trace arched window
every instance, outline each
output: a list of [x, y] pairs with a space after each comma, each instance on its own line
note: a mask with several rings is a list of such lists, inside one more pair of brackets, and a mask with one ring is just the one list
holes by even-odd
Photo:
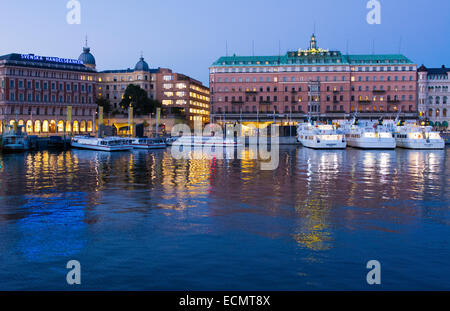
[[33, 131], [33, 122], [30, 120], [28, 120], [26, 124], [26, 132], [28, 133], [32, 133]]
[[87, 124], [87, 132], [92, 132], [93, 130], [92, 125], [92, 121], [88, 121]]
[[40, 133], [41, 131], [41, 122], [42, 121], [39, 120], [35, 121], [34, 132], [36, 133]]
[[73, 132], [79, 132], [79, 125], [78, 121], [74, 121], [73, 124]]
[[447, 104], [447, 98], [448, 100], [447, 96], [444, 96], [443, 99], [443, 104]]
[[50, 123], [49, 129], [50, 133], [57, 133], [57, 127], [56, 122], [55, 120], [51, 120]]
[[440, 115], [440, 109], [436, 109], [435, 114], [436, 117], [439, 117]]
[[59, 133], [63, 133], [64, 131], [64, 121], [59, 121], [57, 127], [58, 134]]
[[80, 132], [85, 132], [86, 130], [86, 123], [84, 120], [80, 122]]
[[45, 121], [44, 119], [42, 127], [42, 132], [44, 133], [48, 133], [49, 131], [49, 123], [46, 119]]
[[440, 104], [440, 98], [438, 95], [436, 98], [436, 104]]
[[433, 109], [429, 109], [428, 114], [429, 117], [432, 117], [433, 115]]
[[71, 132], [71, 124], [72, 123], [68, 122], [66, 124], [66, 132], [69, 133]]
[[447, 117], [447, 110], [445, 107], [443, 110], [443, 117]]

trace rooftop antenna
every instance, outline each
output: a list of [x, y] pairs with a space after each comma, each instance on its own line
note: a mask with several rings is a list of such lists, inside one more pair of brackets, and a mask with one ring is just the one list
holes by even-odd
[[228, 58], [228, 43], [226, 39], [226, 55]]
[[347, 39], [346, 44], [346, 54], [349, 55], [349, 42]]
[[402, 36], [400, 36], [399, 43], [399, 49], [398, 53], [401, 54], [402, 42]]
[[88, 37], [86, 33], [85, 40], [85, 47], [88, 47]]
[[372, 53], [374, 56], [375, 52], [375, 39], [373, 39], [372, 42]]
[[254, 45], [254, 40], [252, 40], [252, 56], [255, 56]]

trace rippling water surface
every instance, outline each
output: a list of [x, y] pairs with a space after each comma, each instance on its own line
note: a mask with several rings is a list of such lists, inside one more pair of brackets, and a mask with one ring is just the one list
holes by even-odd
[[273, 171], [261, 171], [257, 160], [217, 159], [174, 160], [169, 151], [141, 152], [109, 154], [88, 151], [44, 152], [0, 156], [0, 290], [57, 290], [74, 289], [66, 284], [66, 263], [73, 259], [80, 261], [82, 268], [82, 284], [78, 289], [129, 290], [328, 290], [373, 289], [366, 283], [366, 263], [374, 258], [382, 264], [382, 289], [406, 290], [415, 289], [450, 290], [450, 159], [450, 149], [439, 151], [363, 151], [350, 149], [342, 151], [318, 151], [301, 148], [286, 148], [281, 150], [279, 168]]

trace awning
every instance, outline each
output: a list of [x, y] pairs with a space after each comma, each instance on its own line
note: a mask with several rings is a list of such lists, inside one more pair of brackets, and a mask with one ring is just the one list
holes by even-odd
[[437, 127], [441, 127], [441, 123], [440, 122], [436, 122], [435, 125]]
[[434, 123], [431, 121], [429, 121], [429, 126], [434, 126]]
[[448, 127], [449, 126], [447, 121], [444, 121], [442, 124], [443, 127]]

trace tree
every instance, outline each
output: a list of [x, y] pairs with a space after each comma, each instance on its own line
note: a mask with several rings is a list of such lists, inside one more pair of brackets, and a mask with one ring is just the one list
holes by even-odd
[[103, 107], [103, 112], [107, 114], [107, 113], [111, 112], [112, 108], [112, 106], [109, 100], [110, 99], [102, 98], [97, 98], [95, 102], [99, 107]]
[[127, 110], [131, 104], [134, 109], [134, 115], [147, 115], [156, 111], [156, 108], [162, 106], [158, 101], [150, 99], [146, 91], [139, 86], [130, 83], [125, 91], [122, 101], [120, 103], [121, 109]]

